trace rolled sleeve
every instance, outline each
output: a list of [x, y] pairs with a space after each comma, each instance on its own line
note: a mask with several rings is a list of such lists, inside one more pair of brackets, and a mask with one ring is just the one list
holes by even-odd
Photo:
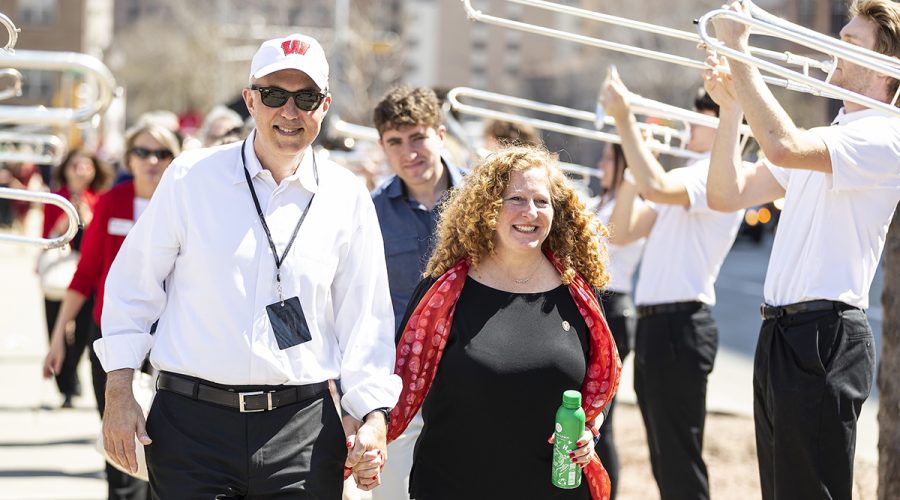
[[183, 218], [189, 216], [177, 207], [177, 194], [176, 167], [173, 163], [164, 174], [148, 206], [127, 236], [110, 269], [105, 286], [105, 295], [102, 316], [102, 338], [94, 342], [95, 350], [106, 372], [124, 368], [139, 368], [154, 344], [151, 327], [160, 317], [166, 305], [165, 278], [171, 274], [179, 251]]
[[363, 186], [359, 185], [356, 210], [360, 215], [357, 226], [346, 248], [332, 286], [337, 335], [342, 354], [341, 367], [342, 407], [358, 420], [374, 409], [382, 407], [392, 408], [398, 400], [402, 383], [394, 373], [395, 349], [393, 340], [394, 318], [390, 298], [381, 232], [372, 202]]

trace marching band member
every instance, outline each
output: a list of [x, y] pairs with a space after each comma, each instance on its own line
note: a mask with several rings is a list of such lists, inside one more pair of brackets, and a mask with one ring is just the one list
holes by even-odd
[[[716, 68], [706, 71], [706, 87], [721, 106], [721, 125], [714, 145], [708, 181], [709, 206], [719, 210], [733, 210], [784, 197], [785, 204], [776, 234], [764, 287], [763, 320], [755, 357], [753, 386], [757, 449], [763, 498], [851, 498], [856, 428], [860, 407], [870, 392], [874, 371], [873, 336], [865, 315], [870, 287], [900, 193], [900, 121], [846, 100], [833, 125], [806, 130], [799, 129], [768, 90], [757, 69], [740, 62], [711, 56], [707, 63]], [[857, 0], [851, 7], [852, 18], [839, 34], [844, 41], [894, 57], [900, 57], [900, 4], [886, 0]], [[890, 102], [900, 82], [842, 59], [838, 61], [831, 83], [883, 102]], [[744, 165], [736, 153], [736, 135], [743, 113], [768, 160]], [[729, 47], [748, 53], [748, 28], [739, 22], [715, 19], [716, 36]], [[746, 13], [748, 8], [736, 2], [727, 8]], [[722, 69], [730, 64], [732, 74], [729, 78]]]

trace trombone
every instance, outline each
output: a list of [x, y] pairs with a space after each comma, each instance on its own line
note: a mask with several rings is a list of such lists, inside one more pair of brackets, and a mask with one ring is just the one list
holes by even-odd
[[0, 162], [9, 162], [16, 163], [23, 162], [39, 164], [59, 164], [63, 159], [66, 153], [66, 144], [57, 135], [51, 134], [27, 133], [4, 131], [0, 131]]
[[36, 245], [46, 249], [61, 248], [74, 238], [81, 225], [76, 209], [68, 200], [56, 194], [7, 188], [0, 188], [0, 199], [5, 199], [52, 204], [63, 210], [69, 223], [65, 233], [55, 238], [39, 238], [0, 233], [0, 242], [7, 242]]
[[705, 14], [698, 20], [698, 30], [703, 43], [712, 50], [725, 55], [731, 59], [742, 62], [790, 80], [799, 85], [814, 89], [815, 94], [853, 102], [900, 118], [900, 109], [896, 105], [900, 93], [900, 88], [894, 95], [890, 103], [879, 101], [830, 83], [833, 71], [829, 71], [826, 79], [822, 81], [788, 69], [755, 56], [729, 48], [718, 40], [710, 36], [708, 30], [710, 21], [718, 17], [727, 17], [750, 26], [755, 33], [787, 39], [812, 49], [872, 70], [881, 74], [900, 80], [900, 60], [819, 33], [789, 22], [764, 11], [748, 0], [742, 2], [750, 7], [750, 16], [726, 9], [716, 9]]
[[9, 68], [7, 69], [0, 69], [0, 79], [7, 78], [7, 77], [13, 80], [13, 85], [0, 91], [0, 100], [3, 100], [22, 95], [21, 94], [22, 81], [23, 77], [19, 71]]
[[[705, 60], [693, 59], [664, 52], [641, 48], [588, 36], [485, 14], [473, 8], [470, 0], [462, 0], [468, 18], [475, 21], [546, 36], [651, 59], [676, 64], [703, 71], [707, 68]], [[603, 23], [611, 24], [691, 42], [697, 45], [703, 41], [701, 37], [694, 33], [642, 22], [542, 0], [506, 0], [514, 3]], [[821, 61], [788, 52], [779, 52], [753, 47], [750, 51], [759, 58], [767, 58], [789, 65], [802, 67], [805, 75], [812, 67], [830, 75], [834, 66], [833, 61]], [[764, 76], [765, 83], [793, 90], [820, 95], [819, 88], [786, 79]]]
[[6, 15], [0, 12], [0, 23], [8, 30], [8, 40], [6, 44], [2, 49], [6, 51], [7, 53], [12, 54], [18, 38], [18, 34], [21, 30], [15, 26], [14, 22]]
[[[614, 126], [614, 120], [607, 116], [601, 117], [595, 113], [464, 87], [457, 87], [449, 91], [447, 98], [454, 110], [467, 114], [484, 118], [497, 119], [530, 126], [543, 130], [605, 142], [621, 143], [621, 138], [616, 134], [597, 129], [564, 124], [542, 119], [526, 117], [509, 112], [485, 108], [461, 102], [459, 98], [465, 98], [563, 117], [602, 126]], [[644, 122], [639, 124], [639, 128], [643, 131], [649, 132], [656, 141], [648, 143], [648, 147], [655, 152], [693, 160], [702, 158], [706, 155], [686, 150], [690, 138], [688, 128], [681, 129]], [[632, 108], [636, 113], [689, 124], [693, 124], [715, 128], [718, 124], [718, 119], [704, 114], [686, 110], [637, 96], [633, 96], [628, 99]], [[750, 136], [749, 127], [743, 126], [740, 132], [746, 137]]]
[[0, 68], [35, 70], [49, 70], [73, 72], [83, 75], [87, 81], [93, 80], [96, 88], [95, 99], [79, 108], [65, 108], [34, 106], [0, 105], [0, 123], [63, 125], [87, 121], [104, 112], [114, 97], [116, 85], [113, 75], [103, 63], [94, 57], [80, 53], [21, 50], [14, 55], [0, 51]]

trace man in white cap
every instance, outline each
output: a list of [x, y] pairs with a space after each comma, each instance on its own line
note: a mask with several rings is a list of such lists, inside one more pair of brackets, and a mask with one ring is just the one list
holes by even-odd
[[[309, 36], [295, 35], [264, 42], [253, 58], [248, 87], [242, 94], [257, 127], [243, 143], [191, 151], [177, 158], [164, 175], [150, 205], [130, 233], [109, 272], [102, 322], [104, 335], [94, 346], [109, 376], [104, 431], [106, 448], [115, 462], [135, 470], [135, 438], [145, 447], [153, 498], [341, 498], [344, 464], [354, 464], [362, 455], [384, 457], [387, 420], [400, 392], [400, 381], [394, 374], [393, 318], [381, 236], [372, 201], [364, 186], [348, 171], [315, 156], [311, 147], [332, 100], [328, 92], [328, 66], [322, 46]], [[132, 373], [149, 353], [151, 364], [160, 371], [158, 391], [146, 421], [131, 392]], [[340, 378], [343, 410], [364, 423], [346, 444], [340, 416], [331, 402], [327, 381]], [[379, 484], [378, 470], [357, 480], [365, 489]], [[158, 319], [158, 329], [151, 336], [150, 327]]]

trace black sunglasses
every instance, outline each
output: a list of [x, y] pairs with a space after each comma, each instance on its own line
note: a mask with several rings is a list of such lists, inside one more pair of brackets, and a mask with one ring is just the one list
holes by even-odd
[[172, 151], [168, 149], [162, 149], [152, 150], [147, 148], [141, 147], [136, 147], [131, 150], [133, 154], [142, 159], [147, 159], [152, 156], [159, 160], [164, 160], [172, 158], [174, 156]]
[[312, 90], [303, 90], [292, 92], [276, 87], [264, 87], [253, 85], [249, 89], [259, 91], [262, 103], [268, 107], [277, 108], [283, 106], [292, 96], [296, 107], [304, 111], [312, 111], [317, 109], [321, 104], [326, 96], [326, 94]]

